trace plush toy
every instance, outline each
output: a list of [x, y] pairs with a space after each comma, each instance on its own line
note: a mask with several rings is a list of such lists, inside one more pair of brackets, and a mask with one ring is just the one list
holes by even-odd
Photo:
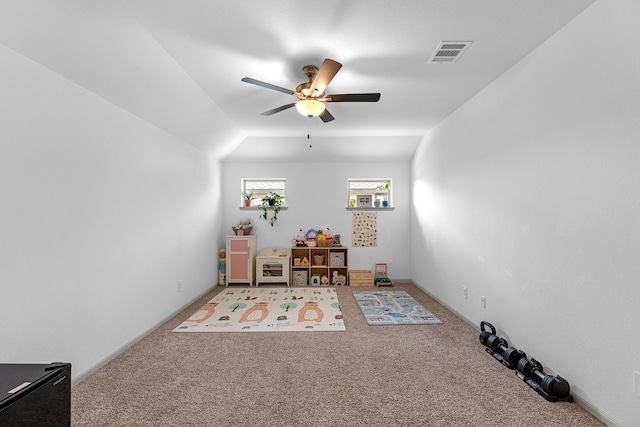
[[327, 241], [328, 240], [333, 240], [333, 237], [331, 233], [329, 228], [328, 227], [323, 230], [323, 234], [325, 235]]
[[239, 220], [232, 228], [236, 235], [249, 235], [253, 227], [249, 218], [245, 218], [240, 220]]
[[298, 233], [294, 236], [293, 241], [294, 244], [298, 247], [300, 247], [305, 246], [305, 242], [306, 238], [305, 233], [304, 233], [301, 228]]
[[317, 241], [318, 233], [315, 229], [311, 229], [309, 230], [308, 230], [305, 236], [306, 238], [306, 246], [311, 247], [316, 247], [317, 245]]
[[234, 228], [245, 229], [252, 228], [252, 226], [251, 222], [249, 218], [245, 218], [240, 220], [239, 220], [234, 227]]

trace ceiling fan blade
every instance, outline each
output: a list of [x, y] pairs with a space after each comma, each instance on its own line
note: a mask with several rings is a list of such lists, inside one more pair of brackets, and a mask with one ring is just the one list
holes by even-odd
[[292, 103], [290, 104], [284, 105], [262, 113], [260, 114], [264, 116], [269, 116], [282, 111], [290, 108], [295, 106], [296, 103]]
[[325, 96], [322, 100], [328, 102], [377, 102], [380, 98], [380, 93], [360, 93], [356, 94], [333, 94]]
[[329, 58], [325, 58], [323, 62], [314, 79], [309, 89], [311, 96], [322, 94], [331, 81], [335, 76], [342, 66], [342, 64]]
[[244, 82], [245, 82], [266, 88], [282, 92], [287, 94], [294, 95], [294, 91], [278, 86], [251, 78], [247, 77], [245, 77], [240, 80]]
[[334, 118], [325, 107], [325, 110], [319, 116], [322, 121], [326, 123], [334, 120]]

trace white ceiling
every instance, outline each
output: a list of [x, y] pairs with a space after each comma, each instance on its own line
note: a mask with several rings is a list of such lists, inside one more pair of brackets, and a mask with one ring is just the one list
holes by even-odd
[[[595, 0], [424, 0], [402, 1], [374, 0], [307, 2], [296, 0], [271, 1], [257, 0], [229, 1], [207, 0], [124, 0], [102, 1], [64, 0], [0, 0], [0, 43], [25, 56], [203, 151], [226, 160], [302, 160], [323, 157], [350, 161], [356, 159], [409, 159], [423, 135], [588, 7]], [[295, 101], [295, 97], [239, 81], [246, 76], [291, 89], [306, 80], [300, 69], [307, 64], [319, 65], [326, 56], [344, 64], [327, 89], [327, 93], [381, 92], [379, 103], [334, 103], [327, 105], [335, 120], [329, 123], [303, 117], [293, 108], [266, 118], [259, 113]], [[430, 64], [426, 62], [441, 41], [474, 41], [470, 48], [453, 64]]]

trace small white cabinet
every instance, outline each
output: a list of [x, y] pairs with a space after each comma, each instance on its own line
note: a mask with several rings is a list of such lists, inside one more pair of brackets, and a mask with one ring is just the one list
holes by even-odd
[[226, 277], [225, 286], [235, 283], [244, 283], [252, 285], [255, 277], [256, 257], [256, 235], [249, 235], [247, 236], [227, 236], [226, 249]]
[[288, 287], [290, 284], [289, 280], [290, 250], [287, 248], [272, 247], [261, 250], [257, 257], [256, 276], [256, 287], [261, 283], [285, 283]]

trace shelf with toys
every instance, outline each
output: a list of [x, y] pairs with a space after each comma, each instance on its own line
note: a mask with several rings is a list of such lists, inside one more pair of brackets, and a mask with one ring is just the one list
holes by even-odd
[[291, 250], [291, 280], [293, 286], [332, 286], [348, 284], [348, 249], [340, 245], [339, 235], [333, 236], [326, 230], [310, 230], [305, 233], [301, 230], [293, 239], [295, 245]]

